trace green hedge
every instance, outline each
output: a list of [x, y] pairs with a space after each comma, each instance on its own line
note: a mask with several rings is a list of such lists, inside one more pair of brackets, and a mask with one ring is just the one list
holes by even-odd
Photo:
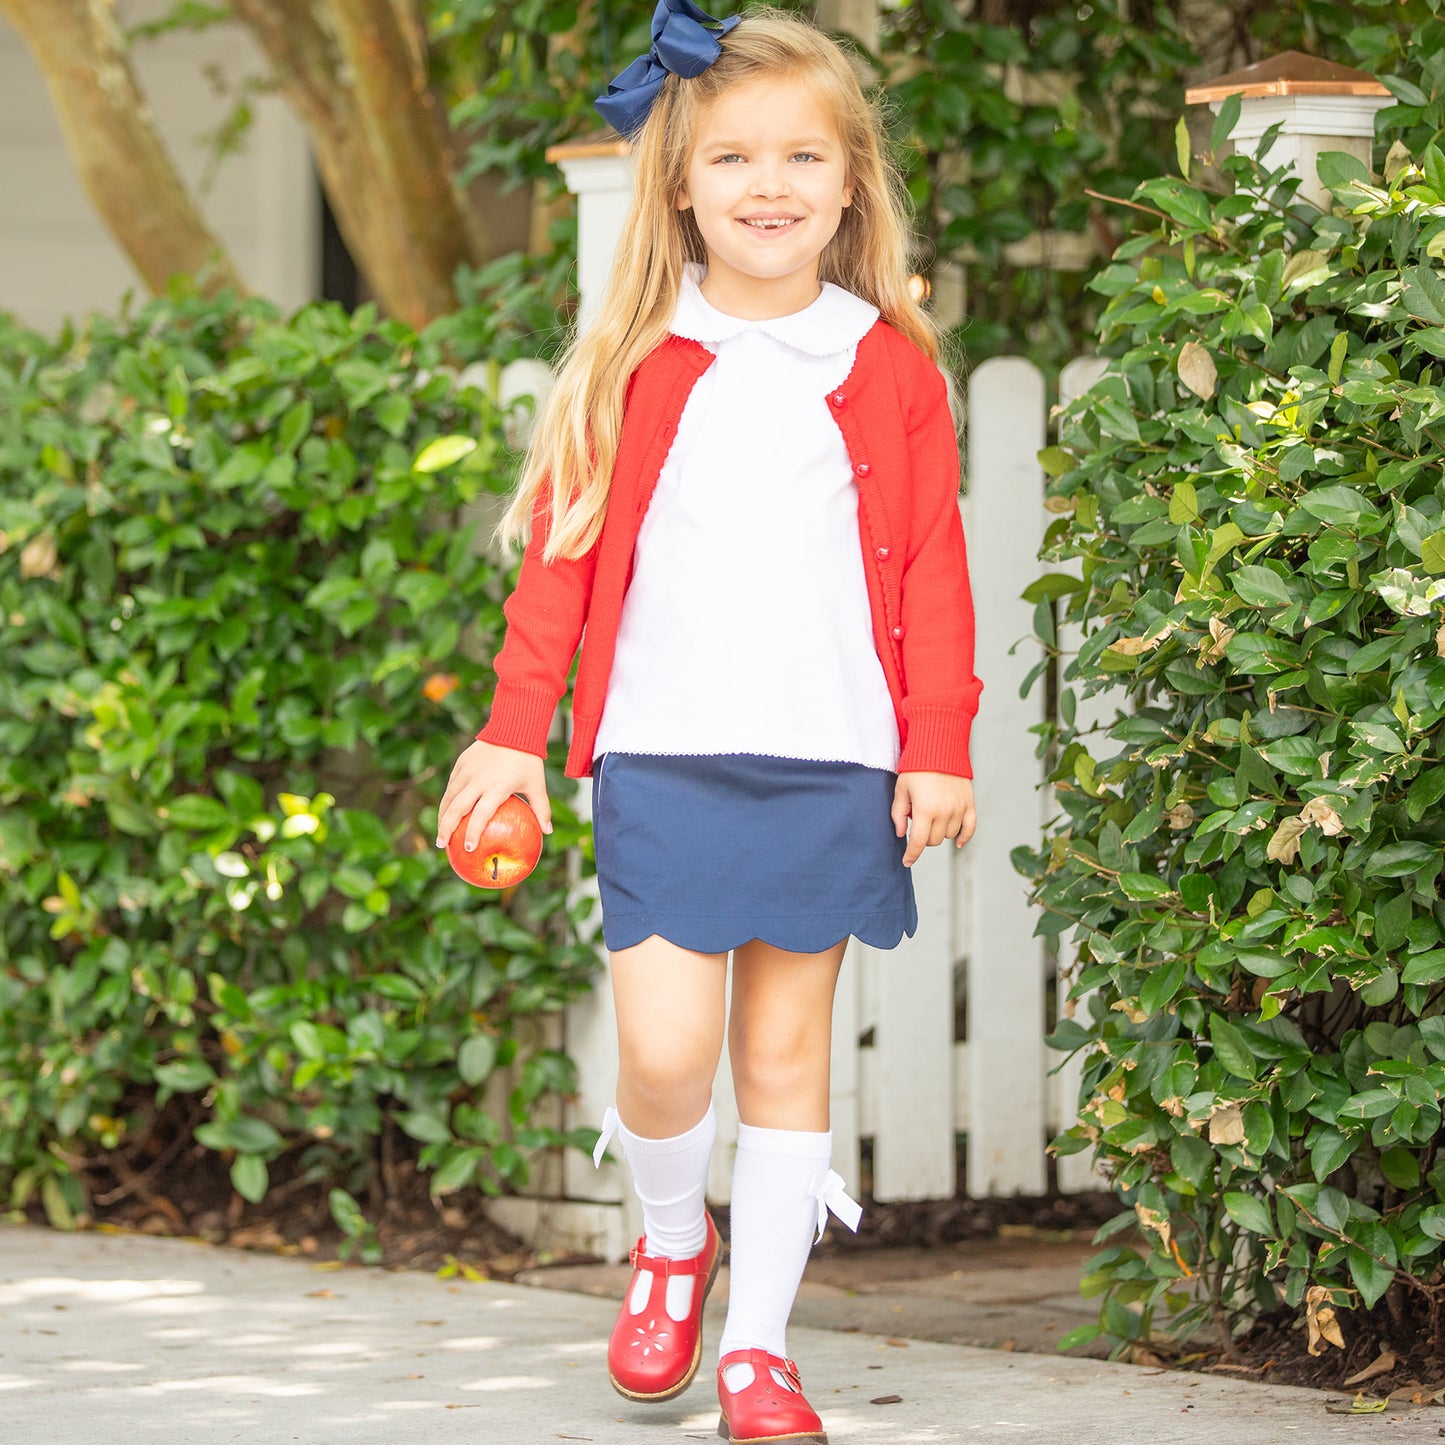
[[[1445, 155], [1429, 144], [1409, 160], [1395, 151], [1388, 185], [1340, 153], [1321, 161], [1337, 203], [1325, 216], [1241, 158], [1222, 162], [1235, 193], [1186, 174], [1144, 184], [1134, 198], [1160, 218], [1092, 283], [1106, 298], [1107, 375], [1063, 414], [1060, 445], [1044, 452], [1053, 522], [1045, 555], [1070, 567], [1033, 585], [1039, 632], [1060, 657], [1062, 722], [1050, 743], [1061, 818], [1042, 850], [1016, 854], [1071, 965], [1073, 1016], [1061, 1018], [1051, 1044], [1084, 1057], [1080, 1120], [1054, 1142], [1060, 1153], [1091, 1149], [1152, 1246], [1146, 1257], [1114, 1246], [1094, 1258], [1084, 1288], [1102, 1296], [1101, 1322], [1069, 1337], [1107, 1332], [1119, 1350], [1161, 1328], [1184, 1335], [1208, 1318], [1229, 1335], [1261, 1312], [1283, 1306], [1329, 1338], [1332, 1310], [1383, 1310], [1370, 1322], [1406, 1347], [1434, 1326], [1445, 1254], [1445, 1158], [1438, 1154], [1445, 1075], [1445, 814], [1445, 286]], [[1112, 727], [1075, 726], [1079, 698], [1125, 708]], [[1055, 630], [1051, 598], [1080, 633]]]
[[[37, 1196], [60, 1225], [86, 1210], [94, 1171], [150, 1157], [157, 1136], [182, 1127], [230, 1161], [233, 1185], [253, 1202], [265, 1196], [272, 1161], [349, 1191], [368, 1183], [381, 1136], [397, 1127], [415, 1140], [437, 1191], [475, 1184], [491, 1192], [526, 1178], [526, 1151], [562, 1141], [535, 1121], [542, 1102], [572, 1088], [571, 1064], [546, 1044], [545, 1020], [587, 985], [594, 961], [568, 910], [564, 850], [581, 836], [556, 759], [549, 780], [562, 805], [543, 869], [515, 896], [484, 895], [457, 880], [430, 841], [449, 768], [487, 708], [508, 577], [479, 541], [477, 515], [514, 475], [496, 406], [447, 368], [450, 341], [486, 337], [484, 320], [461, 315], [425, 334], [318, 304], [285, 321], [263, 303], [177, 295], [114, 321], [97, 317], [53, 344], [0, 321], [0, 916], [0, 1188], [16, 1207]], [[456, 467], [429, 440], [460, 432], [479, 443]], [[503, 1068], [512, 1094], [483, 1108], [483, 1090]]]

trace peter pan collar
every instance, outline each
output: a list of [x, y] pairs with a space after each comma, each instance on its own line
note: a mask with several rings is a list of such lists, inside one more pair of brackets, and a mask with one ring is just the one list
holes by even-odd
[[704, 298], [699, 288], [706, 269], [696, 263], [687, 263], [670, 330], [673, 334], [711, 347], [753, 329], [806, 354], [820, 357], [845, 352], [858, 344], [878, 319], [879, 313], [875, 307], [839, 286], [825, 282], [818, 298], [799, 312], [760, 321], [734, 317], [718, 310]]

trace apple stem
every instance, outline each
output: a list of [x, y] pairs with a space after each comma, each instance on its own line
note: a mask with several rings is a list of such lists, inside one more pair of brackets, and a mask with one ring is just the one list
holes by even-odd
[[492, 861], [492, 875], [494, 880], [498, 879], [499, 861], [499, 856], [494, 854]]

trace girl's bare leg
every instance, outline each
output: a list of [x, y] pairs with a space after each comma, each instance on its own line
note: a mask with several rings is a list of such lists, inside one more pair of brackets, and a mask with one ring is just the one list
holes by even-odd
[[726, 968], [727, 955], [692, 952], [655, 935], [632, 947], [610, 953], [610, 971], [619, 1041], [618, 1113], [631, 1131], [652, 1138], [666, 1138], [683, 1133], [697, 1123], [709, 1107], [724, 1036]]
[[754, 1127], [825, 1132], [829, 1127], [830, 1056], [834, 992], [847, 940], [818, 954], [795, 954], [755, 940], [735, 950], [729, 1039], [729, 1052], [740, 1120]]

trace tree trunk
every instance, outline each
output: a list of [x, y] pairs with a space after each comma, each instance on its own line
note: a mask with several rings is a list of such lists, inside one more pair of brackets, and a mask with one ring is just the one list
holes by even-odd
[[824, 28], [849, 34], [861, 42], [870, 53], [876, 52], [878, 45], [879, 0], [821, 0], [816, 9], [818, 23]]
[[306, 125], [325, 188], [343, 236], [386, 311], [417, 327], [455, 308], [453, 276], [459, 265], [487, 260], [485, 232], [458, 189], [445, 117], [427, 83], [425, 40], [416, 8], [404, 0], [234, 0], [234, 13], [252, 30], [276, 69], [283, 92]]
[[97, 212], [153, 293], [162, 293], [173, 274], [195, 275], [204, 290], [245, 289], [230, 257], [197, 210], [157, 130], [149, 108], [138, 87], [109, 0], [0, 0], [0, 10], [16, 29], [44, 75], [75, 169]]

